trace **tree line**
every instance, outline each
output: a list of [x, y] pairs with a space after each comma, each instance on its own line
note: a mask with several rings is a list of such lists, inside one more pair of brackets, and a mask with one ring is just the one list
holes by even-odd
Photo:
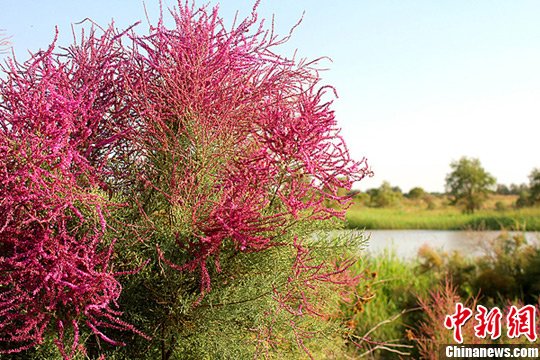
[[354, 196], [358, 201], [372, 207], [390, 207], [399, 204], [403, 198], [412, 199], [422, 199], [426, 201], [429, 207], [433, 207], [432, 199], [436, 197], [445, 196], [449, 199], [449, 203], [460, 208], [466, 213], [472, 213], [481, 208], [491, 194], [508, 195], [517, 195], [518, 197], [514, 204], [516, 208], [531, 206], [536, 206], [540, 204], [540, 168], [534, 168], [529, 175], [529, 184], [514, 184], [506, 185], [497, 183], [495, 177], [484, 169], [479, 159], [464, 156], [450, 164], [450, 170], [445, 179], [445, 194], [429, 193], [420, 187], [415, 187], [405, 194], [398, 186], [392, 186], [389, 182], [385, 181], [377, 188], [368, 189], [363, 193], [353, 190], [349, 194]]

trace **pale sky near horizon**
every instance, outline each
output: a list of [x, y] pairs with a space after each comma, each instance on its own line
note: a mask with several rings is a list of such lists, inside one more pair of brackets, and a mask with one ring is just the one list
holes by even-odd
[[[419, 0], [339, 0], [332, 2], [317, 0], [280, 1], [263, 0], [258, 10], [260, 18], [270, 19], [274, 14], [277, 33], [285, 35], [305, 11], [303, 20], [291, 39], [283, 48], [282, 54], [289, 55], [298, 48], [298, 56], [310, 59], [327, 56], [333, 60], [320, 64], [329, 70], [322, 73], [323, 82], [336, 87], [339, 95], [334, 104], [338, 121], [353, 157], [360, 159], [366, 155], [376, 175], [356, 185], [359, 190], [378, 186], [385, 180], [405, 191], [418, 185], [429, 191], [443, 191], [445, 176], [450, 170], [449, 163], [463, 156], [478, 157], [484, 168], [496, 177], [499, 184], [524, 183], [532, 169], [540, 166], [540, 1], [465, 0], [443, 1]], [[67, 45], [72, 41], [71, 24], [88, 17], [105, 26], [112, 18], [121, 29], [143, 19], [142, 29], [146, 29], [143, 2], [136, 0], [52, 1], [22, 0], [16, 1], [0, 0], [0, 27], [10, 36], [15, 53], [20, 61], [27, 58], [27, 51], [46, 47], [54, 37], [54, 27], [58, 24], [60, 32], [59, 45]], [[230, 23], [237, 9], [244, 17], [251, 11], [253, 0], [221, 0], [220, 13]], [[151, 18], [158, 14], [158, 1], [146, 0], [146, 6]], [[176, 2], [163, 0], [164, 6], [172, 6]], [[195, 1], [202, 6], [207, 1]]]

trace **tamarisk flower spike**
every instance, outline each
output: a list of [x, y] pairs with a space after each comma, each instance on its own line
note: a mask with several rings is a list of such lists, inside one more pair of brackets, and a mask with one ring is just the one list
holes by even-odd
[[[191, 211], [191, 226], [194, 236], [179, 240], [190, 243], [191, 260], [183, 264], [174, 264], [158, 244], [158, 254], [163, 261], [179, 271], [199, 271], [201, 278], [201, 294], [210, 291], [211, 283], [207, 263], [212, 257], [219, 268], [219, 253], [225, 240], [231, 240], [239, 251], [259, 251], [278, 244], [273, 240], [295, 221], [321, 220], [343, 215], [349, 198], [338, 194], [340, 188], [350, 189], [352, 184], [371, 174], [366, 161], [353, 162], [339, 131], [330, 101], [323, 100], [336, 91], [330, 86], [321, 86], [318, 72], [313, 63], [299, 62], [276, 55], [274, 49], [284, 41], [270, 31], [265, 31], [256, 14], [257, 3], [251, 16], [230, 29], [225, 28], [216, 8], [199, 8], [178, 2], [178, 10], [170, 10], [175, 25], [168, 29], [161, 18], [146, 36], [131, 35], [135, 46], [131, 56], [135, 65], [130, 74], [131, 95], [136, 113], [140, 114], [138, 132], [133, 133], [132, 143], [142, 156], [145, 170], [144, 183], [166, 199], [169, 205]], [[343, 205], [338, 211], [325, 205], [330, 199]]]
[[[108, 210], [114, 205], [98, 192], [109, 174], [104, 163], [122, 128], [125, 113], [121, 74], [117, 69], [125, 63], [114, 29], [109, 28], [99, 38], [92, 29], [88, 37], [82, 37], [80, 45], [69, 47], [63, 55], [55, 54], [55, 40], [47, 50], [36, 53], [23, 65], [11, 59], [2, 69], [6, 77], [0, 81], [0, 314], [0, 342], [4, 343], [0, 353], [13, 353], [23, 351], [43, 342], [46, 333], [55, 329], [57, 333], [55, 343], [64, 359], [72, 359], [80, 348], [79, 335], [82, 326], [86, 325], [93, 334], [107, 342], [115, 344], [102, 330], [108, 328], [126, 330], [148, 337], [121, 319], [117, 301], [123, 289], [111, 264], [114, 242], [106, 239]], [[67, 331], [71, 334], [72, 346], [65, 348]]]

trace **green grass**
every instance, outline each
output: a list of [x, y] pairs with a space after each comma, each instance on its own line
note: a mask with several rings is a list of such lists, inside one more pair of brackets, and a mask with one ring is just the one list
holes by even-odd
[[433, 210], [414, 208], [383, 208], [353, 207], [346, 213], [346, 227], [360, 229], [419, 229], [442, 230], [465, 230], [469, 229], [480, 230], [507, 230], [540, 231], [540, 208], [509, 209], [504, 211], [488, 210], [479, 211], [472, 214], [464, 214], [458, 209], [451, 207]]
[[[392, 249], [388, 249], [376, 257], [368, 256], [362, 257], [352, 268], [353, 272], [362, 278], [357, 289], [358, 298], [356, 302], [343, 304], [341, 313], [345, 324], [351, 328], [351, 339], [357, 343], [359, 347], [351, 346], [351, 358], [357, 358], [369, 349], [374, 347], [373, 343], [387, 343], [387, 348], [391, 348], [396, 344], [411, 344], [406, 335], [407, 329], [411, 329], [413, 325], [417, 323], [420, 315], [418, 309], [417, 296], [427, 296], [429, 292], [437, 284], [437, 280], [432, 273], [418, 273], [418, 261], [407, 261], [400, 259]], [[379, 359], [396, 358], [392, 352], [382, 349], [377, 352], [373, 358]], [[413, 349], [395, 348], [407, 352]], [[372, 342], [366, 341], [367, 337]]]

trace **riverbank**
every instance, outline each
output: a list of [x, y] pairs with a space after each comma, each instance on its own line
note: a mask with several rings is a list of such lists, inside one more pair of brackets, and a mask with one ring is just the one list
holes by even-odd
[[[525, 304], [537, 306], [538, 302], [540, 250], [537, 245], [524, 241], [523, 234], [507, 232], [484, 232], [490, 245], [475, 254], [465, 248], [458, 252], [449, 252], [437, 249], [436, 242], [421, 248], [416, 257], [405, 259], [397, 253], [407, 240], [405, 236], [396, 248], [387, 249], [377, 254], [369, 253], [362, 256], [352, 268], [353, 273], [362, 279], [357, 287], [357, 294], [362, 294], [356, 302], [342, 303], [340, 310], [342, 322], [351, 328], [351, 338], [365, 345], [369, 339], [369, 344], [385, 344], [374, 351], [374, 358], [394, 358], [396, 348], [410, 354], [408, 358], [431, 358], [438, 345], [452, 343], [452, 333], [444, 325], [445, 317], [452, 312], [458, 302], [474, 310], [478, 304], [488, 308], [498, 307], [506, 317], [512, 305], [520, 308]], [[492, 338], [481, 338], [476, 335], [473, 322], [463, 327], [464, 343], [493, 344]], [[525, 337], [509, 337], [503, 332], [499, 341], [505, 344], [531, 344]], [[418, 234], [431, 231], [405, 231], [412, 241], [417, 240]], [[464, 236], [466, 232], [447, 231], [457, 235], [455, 239]], [[363, 351], [352, 347], [354, 358]], [[393, 231], [378, 231], [389, 234]], [[538, 317], [536, 326], [540, 325]]]
[[540, 208], [509, 209], [504, 211], [490, 210], [484, 210], [469, 214], [465, 214], [454, 208], [436, 209], [436, 210], [412, 208], [386, 208], [352, 207], [346, 213], [346, 227], [350, 229], [397, 229], [401, 230], [410, 229], [441, 230], [507, 230], [530, 231], [540, 231]]

